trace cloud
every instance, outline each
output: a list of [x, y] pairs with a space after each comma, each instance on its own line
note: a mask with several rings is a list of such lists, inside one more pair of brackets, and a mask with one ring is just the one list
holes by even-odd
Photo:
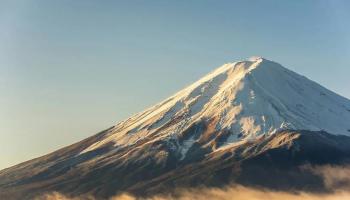
[[[199, 200], [203, 199], [224, 200], [282, 200], [320, 200], [318, 199], [327, 200], [348, 200], [350, 197], [350, 192], [344, 191], [339, 191], [329, 194], [318, 194], [302, 192], [298, 193], [279, 192], [275, 191], [261, 190], [249, 188], [241, 186], [233, 186], [223, 189], [208, 189], [210, 188], [203, 189], [183, 190], [178, 193], [176, 197], [172, 196], [154, 196], [146, 199], [149, 200]], [[86, 200], [86, 197], [74, 198], [68, 198], [58, 193], [55, 193], [44, 196], [46, 197], [39, 200]], [[123, 194], [112, 198], [109, 200], [137, 200], [143, 198], [137, 198], [131, 195]]]
[[350, 166], [335, 166], [325, 165], [327, 166], [317, 167], [313, 167], [312, 169], [314, 173], [322, 176], [323, 178], [324, 183], [327, 188], [333, 190], [345, 190], [350, 191]]
[[[337, 192], [330, 194], [321, 194], [303, 193], [305, 192], [297, 193], [292, 193], [271, 191], [267, 191], [254, 189], [241, 186], [233, 186], [225, 189], [207, 189], [193, 190], [183, 191], [178, 194], [177, 193], [177, 197], [167, 196], [155, 196], [148, 199], [149, 200], [199, 200], [203, 199], [226, 200], [282, 200], [317, 200], [321, 199], [326, 200], [348, 200], [350, 197], [350, 192]], [[128, 195], [123, 195], [112, 198], [112, 200], [127, 200], [136, 199], [135, 197]]]
[[[279, 199], [288, 200], [320, 200], [318, 199], [327, 200], [346, 200], [350, 199], [350, 167], [335, 167], [331, 166], [313, 167], [307, 166], [308, 169], [323, 177], [324, 183], [331, 192], [326, 194], [320, 194], [305, 192], [289, 192], [273, 191], [265, 189], [258, 189], [246, 187], [238, 185], [234, 185], [222, 188], [180, 189], [176, 191], [176, 196], [156, 195], [147, 199], [137, 198], [134, 196], [128, 194], [124, 194], [113, 197], [109, 200], [140, 200], [138, 199], [147, 200], [199, 200], [203, 199], [222, 200], [281, 200]], [[58, 193], [51, 193], [40, 197], [38, 200], [97, 200], [93, 198], [85, 196], [84, 197], [70, 198]]]

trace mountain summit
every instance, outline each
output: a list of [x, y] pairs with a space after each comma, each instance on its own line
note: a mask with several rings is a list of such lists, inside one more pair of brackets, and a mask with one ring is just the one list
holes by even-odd
[[[182, 137], [182, 133], [191, 126], [204, 122], [211, 125], [212, 131], [210, 138], [216, 138], [220, 136], [220, 144], [216, 144], [215, 148], [225, 146], [242, 140], [253, 139], [261, 135], [269, 135], [283, 129], [323, 131], [336, 134], [350, 135], [350, 101], [326, 89], [314, 82], [283, 67], [279, 64], [260, 57], [252, 57], [247, 61], [243, 61], [225, 64], [202, 78], [198, 81], [157, 105], [126, 120], [117, 124], [110, 133], [100, 141], [87, 148], [84, 152], [99, 148], [112, 142], [116, 147], [123, 147], [133, 145], [143, 139], [162, 140], [168, 140]], [[178, 147], [180, 151], [184, 154], [196, 140], [195, 134]], [[212, 140], [202, 141], [210, 145]]]
[[299, 168], [306, 163], [319, 165], [330, 164], [346, 164], [350, 157], [350, 101], [334, 93], [305, 77], [293, 72], [274, 62], [260, 57], [253, 57], [248, 60], [225, 64], [164, 101], [142, 112], [135, 115], [96, 135], [47, 155], [4, 170], [0, 171], [0, 194], [10, 199], [31, 199], [45, 192], [59, 191], [70, 196], [90, 194], [102, 199], [107, 198], [119, 192], [130, 192], [137, 195], [146, 195], [170, 190], [174, 187], [193, 187], [202, 185], [219, 186], [233, 182], [243, 184], [282, 189], [288, 188], [319, 189], [323, 187], [317, 176]]

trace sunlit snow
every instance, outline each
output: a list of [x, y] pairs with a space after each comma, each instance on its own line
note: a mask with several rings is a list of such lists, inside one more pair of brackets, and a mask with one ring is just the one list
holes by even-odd
[[[225, 64], [191, 85], [162, 102], [116, 125], [113, 131], [105, 138], [87, 148], [83, 152], [90, 151], [113, 141], [117, 147], [128, 146], [153, 134], [158, 134], [158, 140], [164, 140], [164, 138], [175, 137], [188, 127], [205, 119], [219, 118], [216, 129], [230, 130], [231, 134], [224, 145], [231, 145], [246, 139], [252, 139], [263, 134], [272, 134], [279, 130], [288, 129], [323, 130], [333, 134], [350, 135], [350, 101], [328, 90], [316, 83], [283, 67], [277, 63], [258, 57], [253, 57], [247, 61], [243, 61]], [[178, 147], [180, 152], [183, 157], [196, 139], [191, 138]]]

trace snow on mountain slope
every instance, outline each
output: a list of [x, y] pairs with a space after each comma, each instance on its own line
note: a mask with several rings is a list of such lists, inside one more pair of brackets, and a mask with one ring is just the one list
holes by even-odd
[[[214, 131], [229, 131], [229, 135], [221, 147], [244, 140], [249, 140], [264, 134], [270, 135], [282, 129], [309, 130], [317, 131], [322, 130], [335, 134], [350, 135], [350, 101], [328, 90], [316, 83], [283, 67], [279, 64], [260, 57], [255, 57], [249, 60], [225, 64], [202, 78], [198, 81], [162, 102], [117, 124], [103, 139], [85, 149], [82, 153], [96, 149], [111, 142], [115, 145], [116, 149], [132, 145], [143, 139], [148, 138], [152, 142], [160, 140], [176, 140], [188, 128], [203, 121], [210, 122]], [[193, 136], [174, 148], [178, 148], [183, 157], [198, 138]]]

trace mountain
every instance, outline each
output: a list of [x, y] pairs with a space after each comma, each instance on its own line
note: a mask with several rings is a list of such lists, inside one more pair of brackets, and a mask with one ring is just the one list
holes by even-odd
[[92, 195], [99, 199], [105, 199], [122, 192], [127, 192], [141, 196], [170, 192], [175, 188], [206, 186], [219, 187], [233, 183], [282, 190], [298, 189], [316, 191], [327, 190], [320, 176], [305, 168], [304, 165], [345, 165], [349, 163], [350, 153], [350, 100], [340, 96], [301, 75], [295, 73], [272, 61], [259, 57], [254, 57], [248, 60], [225, 64], [191, 85], [158, 104], [82, 141], [49, 154], [0, 171], [0, 196], [9, 199], [31, 199], [48, 192], [57, 191], [69, 196]]

